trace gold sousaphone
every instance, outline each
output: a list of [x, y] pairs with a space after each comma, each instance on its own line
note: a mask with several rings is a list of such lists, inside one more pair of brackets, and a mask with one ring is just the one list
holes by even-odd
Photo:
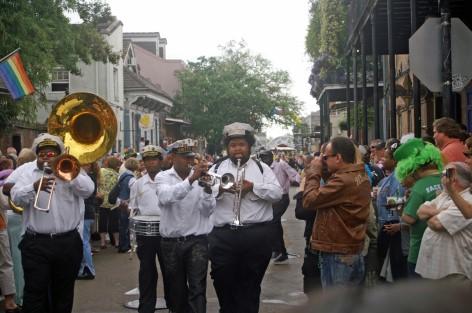
[[[103, 99], [92, 93], [81, 92], [71, 94], [61, 99], [54, 107], [48, 118], [48, 133], [54, 135], [58, 136], [63, 140], [66, 152], [55, 159], [51, 166], [52, 174], [60, 179], [68, 181], [72, 180], [79, 174], [81, 164], [93, 163], [108, 153], [115, 143], [117, 132], [117, 122], [115, 114], [109, 104]], [[10, 206], [17, 214], [20, 208], [10, 201]], [[49, 204], [47, 208], [37, 208], [45, 211], [49, 210]]]

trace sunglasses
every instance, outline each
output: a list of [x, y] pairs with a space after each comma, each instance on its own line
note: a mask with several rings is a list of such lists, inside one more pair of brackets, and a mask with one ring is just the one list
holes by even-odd
[[58, 155], [58, 153], [53, 151], [42, 151], [37, 154], [37, 156], [42, 158], [46, 157], [48, 158], [52, 158]]
[[328, 158], [337, 156], [335, 155], [337, 154], [331, 154], [333, 155], [323, 155], [323, 157], [322, 157], [325, 162], [326, 160], [327, 162]]

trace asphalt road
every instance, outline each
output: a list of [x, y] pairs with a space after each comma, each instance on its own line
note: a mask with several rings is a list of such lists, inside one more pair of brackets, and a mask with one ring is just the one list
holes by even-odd
[[[138, 312], [136, 310], [128, 309], [123, 305], [131, 301], [137, 299], [138, 295], [125, 295], [125, 293], [137, 287], [139, 262], [136, 255], [124, 254], [118, 254], [115, 249], [109, 247], [94, 255], [94, 259], [97, 275], [94, 280], [86, 281], [77, 281], [76, 286], [73, 312], [94, 313]], [[294, 200], [291, 200], [290, 206], [283, 217], [284, 235], [286, 246], [289, 253], [295, 255], [285, 264], [270, 264], [264, 278], [262, 288], [260, 313], [282, 312], [294, 306], [299, 305], [305, 302], [305, 297], [302, 291], [302, 281], [301, 268], [303, 257], [304, 242], [303, 237], [304, 222], [294, 219]], [[217, 299], [210, 276], [208, 277], [207, 298], [208, 303], [207, 308], [207, 313], [217, 313], [219, 308]], [[162, 281], [158, 280], [158, 297], [163, 297]], [[167, 312], [167, 310], [158, 310], [155, 312]], [[292, 188], [291, 197], [296, 190]]]

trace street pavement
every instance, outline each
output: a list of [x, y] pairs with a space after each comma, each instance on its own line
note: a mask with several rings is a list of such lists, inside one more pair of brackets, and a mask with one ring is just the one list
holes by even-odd
[[[82, 280], [77, 281], [76, 286], [73, 312], [88, 313], [138, 312], [136, 310], [125, 308], [124, 304], [137, 299], [138, 295], [126, 295], [124, 294], [138, 286], [138, 276], [139, 262], [136, 254], [118, 254], [114, 248], [109, 247], [93, 256], [97, 274], [95, 279], [86, 281]], [[295, 201], [291, 200], [290, 205], [283, 217], [283, 222], [285, 243], [289, 254], [293, 254], [286, 264], [270, 264], [266, 272], [262, 286], [260, 313], [282, 312], [304, 303], [306, 298], [302, 291], [302, 282], [301, 267], [303, 260], [304, 241], [303, 237], [304, 221], [297, 220], [294, 213]], [[207, 299], [208, 303], [207, 308], [207, 313], [217, 313], [219, 308], [217, 299], [210, 276], [208, 275]], [[163, 297], [162, 279], [159, 273], [158, 288], [158, 297]], [[291, 188], [291, 197], [296, 193], [296, 188]], [[156, 312], [167, 312], [167, 310], [157, 310]]]

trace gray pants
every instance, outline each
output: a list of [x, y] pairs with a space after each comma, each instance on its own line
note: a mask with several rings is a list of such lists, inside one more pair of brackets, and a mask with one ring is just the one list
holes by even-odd
[[13, 269], [13, 264], [11, 255], [10, 246], [7, 229], [3, 229], [5, 230], [0, 231], [0, 288], [3, 295], [12, 295], [16, 293], [15, 285]]

